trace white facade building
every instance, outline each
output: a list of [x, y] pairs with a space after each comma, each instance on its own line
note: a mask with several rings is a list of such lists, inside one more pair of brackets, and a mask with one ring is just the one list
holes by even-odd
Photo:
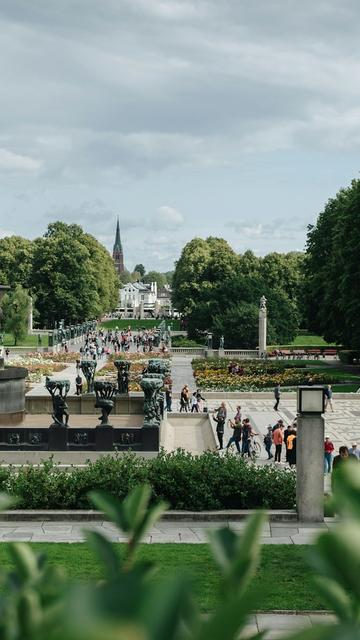
[[126, 318], [138, 318], [155, 317], [160, 314], [171, 315], [171, 292], [170, 288], [163, 288], [158, 291], [157, 283], [155, 282], [148, 284], [139, 282], [125, 284], [120, 290], [119, 294], [119, 305], [117, 312]]

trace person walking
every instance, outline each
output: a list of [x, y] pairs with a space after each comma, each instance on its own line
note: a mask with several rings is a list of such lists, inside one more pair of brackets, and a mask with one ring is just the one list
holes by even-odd
[[280, 384], [277, 384], [274, 389], [274, 396], [275, 400], [274, 409], [276, 411], [278, 411], [278, 408], [280, 400], [281, 393]]
[[281, 456], [283, 440], [283, 430], [282, 426], [278, 424], [277, 428], [273, 431], [273, 442], [275, 446], [275, 457], [274, 462], [276, 463], [280, 463], [281, 461]]
[[235, 416], [233, 421], [229, 420], [229, 426], [233, 429], [233, 433], [228, 442], [226, 446], [226, 450], [230, 447], [232, 443], [234, 443], [239, 454], [241, 453], [240, 446], [241, 439], [242, 435], [241, 414], [238, 406], [238, 410]]
[[325, 413], [329, 404], [332, 412], [334, 411], [332, 401], [333, 393], [331, 385], [330, 384], [325, 387], [325, 392], [324, 390], [325, 396]]
[[191, 413], [195, 412], [199, 412], [199, 404], [196, 391], [192, 394], [191, 403]]
[[287, 438], [287, 460], [290, 466], [291, 467], [296, 466], [296, 449], [297, 437], [297, 433], [295, 428], [292, 428], [290, 433]]
[[350, 456], [354, 456], [358, 459], [356, 460], [360, 460], [360, 449], [357, 448], [357, 443], [355, 442], [353, 442], [352, 446], [349, 450], [349, 454]]
[[333, 460], [333, 456], [334, 446], [332, 442], [328, 436], [325, 438], [324, 447], [324, 473], [331, 473], [332, 469]]
[[272, 441], [272, 428], [270, 424], [268, 427], [267, 433], [265, 434], [263, 442], [264, 442], [265, 449], [268, 455], [268, 460], [272, 459], [273, 458], [273, 454], [271, 453]]
[[180, 411], [181, 413], [184, 409], [186, 413], [187, 411], [188, 413], [189, 405], [189, 387], [185, 384], [181, 392], [180, 399]]
[[78, 373], [75, 379], [76, 389], [76, 395], [81, 395], [82, 393], [83, 383], [82, 378], [79, 372]]
[[171, 412], [172, 410], [172, 389], [171, 385], [167, 385], [165, 392], [166, 408], [167, 412]]
[[223, 450], [223, 442], [224, 428], [226, 420], [227, 414], [225, 402], [222, 402], [219, 408], [215, 410], [213, 415], [214, 419], [217, 424], [216, 431], [219, 443], [219, 450]]

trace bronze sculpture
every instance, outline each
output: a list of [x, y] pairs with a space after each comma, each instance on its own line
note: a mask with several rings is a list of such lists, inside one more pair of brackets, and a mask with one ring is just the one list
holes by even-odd
[[66, 397], [70, 389], [70, 380], [57, 380], [46, 377], [45, 387], [49, 392], [52, 398], [53, 408], [52, 417], [54, 421], [51, 426], [57, 426], [66, 427], [68, 426], [69, 418], [68, 406], [66, 402]]
[[113, 383], [106, 381], [95, 381], [94, 388], [96, 396], [96, 400], [95, 407], [101, 409], [102, 413], [99, 418], [100, 422], [100, 426], [111, 426], [109, 423], [109, 415], [113, 408], [114, 404], [113, 397], [117, 390], [115, 385]]
[[87, 393], [94, 393], [94, 384], [95, 372], [97, 364], [96, 360], [82, 360], [80, 366], [83, 373], [86, 379], [87, 383]]
[[129, 389], [129, 375], [130, 363], [126, 361], [122, 360], [114, 360], [114, 365], [117, 369], [118, 388], [117, 393], [122, 394], [128, 393]]

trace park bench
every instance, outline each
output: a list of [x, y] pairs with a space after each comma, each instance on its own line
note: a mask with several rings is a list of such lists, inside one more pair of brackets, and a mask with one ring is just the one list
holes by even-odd
[[321, 350], [319, 349], [311, 349], [313, 350], [308, 350], [306, 351], [306, 355], [308, 359], [319, 359], [319, 358], [321, 354]]
[[327, 356], [336, 358], [338, 354], [336, 347], [335, 349], [327, 349], [323, 350], [323, 354], [322, 352], [323, 357], [325, 357]]

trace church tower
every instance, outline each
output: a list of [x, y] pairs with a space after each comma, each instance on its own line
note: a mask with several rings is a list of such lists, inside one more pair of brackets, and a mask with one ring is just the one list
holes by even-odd
[[115, 265], [116, 270], [119, 275], [125, 271], [122, 245], [120, 235], [119, 216], [117, 219], [116, 232], [115, 241], [113, 249], [113, 258]]

